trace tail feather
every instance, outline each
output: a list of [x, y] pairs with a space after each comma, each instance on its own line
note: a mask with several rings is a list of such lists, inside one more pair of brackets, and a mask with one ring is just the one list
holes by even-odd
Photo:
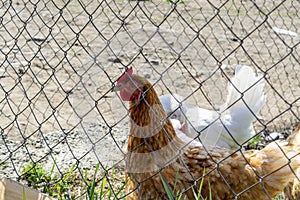
[[293, 146], [296, 151], [300, 154], [300, 122], [294, 131], [293, 134], [290, 135], [287, 139], [288, 143]]
[[248, 121], [251, 123], [255, 120], [255, 116], [257, 116], [265, 102], [266, 97], [263, 90], [264, 88], [264, 81], [261, 75], [256, 76], [256, 75], [251, 67], [238, 65], [235, 71], [235, 76], [229, 81], [228, 88], [228, 93], [227, 100], [225, 104], [224, 108], [230, 107], [228, 111], [232, 114], [232, 118], [236, 118], [236, 119]]

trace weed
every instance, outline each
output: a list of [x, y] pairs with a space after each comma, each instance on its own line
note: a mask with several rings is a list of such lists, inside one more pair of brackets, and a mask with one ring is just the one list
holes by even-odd
[[[179, 194], [179, 191], [177, 191], [176, 199], [175, 198], [174, 196], [176, 185], [178, 181], [178, 173], [176, 173], [176, 177], [175, 179], [173, 191], [170, 190], [169, 186], [161, 175], [160, 175], [162, 182], [162, 183], [167, 194], [169, 200], [177, 200], [181, 200], [182, 196], [182, 194]], [[205, 170], [203, 171], [203, 175], [198, 189], [198, 193], [197, 194], [193, 188], [192, 189], [195, 200], [200, 200], [201, 198], [201, 193], [203, 186], [204, 182], [204, 178]], [[210, 182], [208, 179], [209, 195], [209, 200], [212, 200], [212, 194]], [[184, 199], [186, 199], [185, 197]]]
[[[80, 179], [80, 176], [75, 176], [74, 173], [77, 165], [74, 164], [68, 172], [62, 176], [54, 175], [54, 170], [55, 162], [48, 174], [45, 169], [39, 164], [33, 163], [29, 163], [22, 167], [22, 172], [23, 174], [22, 179], [27, 182], [28, 186], [29, 186], [35, 189], [38, 189], [52, 197], [64, 200], [74, 199], [76, 197], [68, 192], [76, 189], [74, 188], [84, 189], [86, 199], [91, 200], [122, 199], [121, 196], [124, 196], [125, 190], [125, 181], [116, 178], [114, 169], [113, 167], [110, 173], [106, 172], [102, 173], [100, 177], [97, 177], [99, 170], [100, 166], [99, 162], [96, 166], [95, 170], [91, 179], [89, 181], [88, 174], [88, 170], [86, 170], [83, 177], [85, 184], [83, 188], [78, 183]], [[27, 197], [23, 194], [23, 199]], [[118, 184], [120, 181], [122, 184]], [[109, 179], [107, 178], [109, 175]]]
[[249, 141], [248, 145], [249, 149], [256, 149], [258, 144], [262, 141], [262, 136], [260, 135], [258, 135], [254, 137]]
[[39, 184], [44, 183], [48, 183], [51, 181], [51, 177], [47, 175], [46, 171], [44, 170], [40, 164], [38, 164], [30, 163], [22, 167], [23, 178], [27, 181], [29, 186], [35, 188], [33, 189], [37, 189]]
[[[92, 180], [90, 181], [87, 180], [87, 175], [85, 176], [85, 180], [88, 184], [87, 189], [88, 193], [87, 197], [91, 200], [95, 200], [114, 199], [112, 200], [119, 199], [123, 199], [119, 197], [124, 195], [125, 186], [126, 184], [127, 183], [122, 180], [117, 180], [115, 176], [115, 169], [113, 168], [112, 167], [111, 174], [109, 174], [106, 172], [102, 173], [100, 180], [101, 181], [97, 180], [97, 174], [99, 170], [100, 164], [98, 163], [94, 172]], [[122, 183], [119, 187], [114, 184], [117, 181], [121, 181]], [[100, 182], [98, 189], [97, 188], [97, 183]], [[108, 174], [110, 177], [110, 179], [107, 178]], [[122, 198], [125, 199], [125, 198], [126, 197]]]
[[279, 195], [274, 198], [271, 199], [273, 200], [284, 200], [285, 198], [281, 195]]
[[1, 164], [0, 162], [0, 167], [2, 167], [8, 164], [8, 162], [2, 162]]
[[26, 193], [24, 187], [22, 189], [22, 200], [26, 200]]
[[[95, 196], [95, 190], [96, 182], [96, 178], [100, 165], [100, 164], [99, 162], [96, 166], [96, 169], [94, 173], [93, 179], [90, 184], [89, 186], [88, 193], [89, 199], [93, 199]], [[100, 197], [102, 197], [102, 191], [100, 194]], [[96, 197], [97, 199], [97, 196]]]
[[45, 169], [40, 164], [36, 163], [29, 163], [22, 167], [22, 171], [23, 175], [22, 179], [26, 181], [29, 187], [31, 187], [35, 189], [39, 189], [44, 193], [46, 193], [53, 197], [64, 199], [69, 198], [69, 196], [68, 191], [72, 184], [73, 184], [74, 180], [71, 176], [75, 169], [76, 165], [72, 166], [68, 173], [59, 178], [54, 176], [53, 174], [55, 163], [53, 165], [49, 173], [47, 173]]

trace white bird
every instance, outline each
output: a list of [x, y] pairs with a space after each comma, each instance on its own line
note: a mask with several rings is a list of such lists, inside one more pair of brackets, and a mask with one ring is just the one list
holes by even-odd
[[177, 119], [173, 119], [171, 118], [170, 120], [174, 129], [176, 133], [176, 136], [180, 138], [181, 140], [187, 144], [191, 145], [192, 146], [202, 146], [202, 145], [199, 141], [192, 139], [194, 138], [189, 137], [184, 133], [182, 131], [182, 127], [183, 129], [181, 122]]
[[176, 94], [170, 94], [159, 96], [163, 106], [170, 118], [179, 120], [186, 128], [181, 128], [188, 137], [195, 138], [199, 137], [203, 145], [217, 146], [234, 149], [238, 148], [251, 138], [256, 134], [253, 127], [253, 122], [255, 122], [260, 111], [266, 100], [266, 96], [263, 91], [264, 87], [264, 80], [262, 75], [256, 75], [251, 67], [238, 65], [235, 70], [235, 76], [229, 80], [227, 89], [228, 93], [226, 102], [221, 107], [220, 111], [210, 110], [205, 109], [189, 104], [182, 103], [183, 97]]
[[159, 98], [166, 112], [170, 119], [176, 119], [180, 121], [182, 124], [183, 117], [181, 103], [184, 99], [183, 97], [177, 94], [165, 94], [167, 95], [163, 95], [159, 96]]

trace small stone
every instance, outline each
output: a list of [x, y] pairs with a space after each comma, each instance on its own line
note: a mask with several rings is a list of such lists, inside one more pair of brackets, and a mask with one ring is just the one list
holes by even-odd
[[26, 122], [19, 122], [19, 125], [24, 126], [26, 126]]
[[229, 39], [235, 42], [238, 42], [239, 40], [239, 39], [235, 37], [231, 37], [233, 38], [231, 38]]
[[41, 142], [40, 141], [36, 141], [35, 146], [35, 148], [39, 149], [43, 147]]
[[270, 133], [266, 138], [267, 141], [273, 141], [279, 139], [280, 135], [280, 133], [276, 132], [272, 132], [274, 133]]
[[61, 151], [60, 149], [55, 149], [55, 147], [52, 151], [52, 152], [54, 155], [58, 155]]
[[151, 61], [150, 60], [151, 64], [155, 65], [159, 65], [159, 61]]
[[27, 40], [27, 41], [40, 42], [44, 42], [46, 39], [45, 38], [33, 37], [28, 39]]
[[21, 76], [22, 75], [26, 73], [25, 72], [24, 69], [20, 68], [19, 67], [18, 72]]
[[144, 76], [146, 79], [150, 79], [151, 77], [152, 76], [148, 73], [145, 73]]
[[110, 62], [117, 63], [121, 63], [122, 62], [121, 59], [116, 57], [117, 58], [108, 58], [109, 63]]

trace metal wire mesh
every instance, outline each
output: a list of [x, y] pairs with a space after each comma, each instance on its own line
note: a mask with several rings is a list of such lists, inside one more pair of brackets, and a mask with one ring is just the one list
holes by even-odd
[[[66, 182], [65, 175], [75, 166], [73, 174], [80, 184], [67, 187], [63, 198], [81, 198], [88, 190], [87, 179], [95, 169], [96, 163], [100, 163], [100, 170], [105, 172], [99, 181], [106, 177], [110, 185], [118, 188], [120, 182], [124, 181], [119, 176], [116, 180], [109, 176], [114, 170], [123, 172], [127, 134], [129, 130], [127, 105], [121, 101], [115, 94], [110, 92], [113, 84], [127, 66], [133, 66], [138, 74], [148, 78], [159, 94], [177, 93], [185, 97], [187, 102], [209, 109], [218, 110], [225, 100], [227, 93], [227, 84], [234, 72], [234, 66], [238, 64], [251, 66], [256, 72], [264, 75], [267, 100], [255, 125], [256, 132], [266, 134], [272, 132], [289, 133], [299, 119], [300, 113], [300, 83], [299, 79], [300, 69], [300, 32], [299, 1], [192, 1], [154, 0], [150, 1], [70, 0], [57, 1], [37, 0], [10, 1], [0, 1], [0, 128], [1, 132], [0, 149], [0, 158], [1, 174], [21, 181], [25, 175], [23, 168], [28, 163], [41, 164], [48, 172], [52, 169], [57, 175], [53, 184], [57, 184], [61, 180]], [[112, 190], [115, 196], [118, 191]]]

